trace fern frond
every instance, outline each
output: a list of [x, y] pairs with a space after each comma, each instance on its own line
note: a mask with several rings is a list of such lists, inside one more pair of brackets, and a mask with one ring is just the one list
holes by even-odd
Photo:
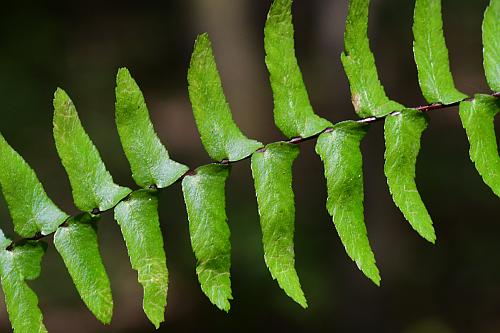
[[[143, 310], [156, 329], [164, 321], [169, 278], [158, 212], [158, 191], [181, 181], [188, 218], [191, 243], [196, 261], [196, 272], [203, 292], [220, 310], [229, 311], [232, 295], [230, 275], [231, 261], [230, 229], [227, 221], [225, 187], [233, 163], [250, 159], [260, 219], [265, 262], [272, 276], [287, 295], [304, 308], [308, 306], [295, 267], [294, 233], [295, 215], [292, 167], [299, 154], [299, 144], [316, 139], [316, 152], [323, 163], [328, 195], [326, 207], [348, 255], [363, 273], [378, 286], [381, 280], [364, 221], [364, 194], [363, 161], [360, 145], [371, 124], [383, 121], [386, 145], [384, 170], [393, 200], [413, 228], [428, 241], [434, 242], [436, 238], [431, 219], [417, 190], [415, 181], [416, 163], [422, 134], [428, 125], [427, 111], [460, 105], [460, 117], [470, 142], [470, 156], [483, 180], [500, 197], [500, 161], [494, 127], [494, 117], [499, 111], [498, 93], [468, 98], [454, 87], [444, 38], [440, 0], [417, 0], [414, 13], [414, 53], [422, 93], [431, 105], [409, 109], [388, 98], [380, 81], [367, 35], [369, 0], [350, 0], [344, 39], [345, 50], [341, 57], [350, 85], [355, 112], [363, 118], [334, 124], [314, 113], [295, 54], [292, 15], [292, 0], [275, 0], [270, 8], [264, 31], [265, 59], [273, 92], [275, 124], [289, 140], [265, 145], [244, 135], [235, 122], [225, 96], [208, 34], [201, 34], [196, 40], [188, 73], [189, 95], [195, 120], [203, 145], [211, 158], [217, 162], [191, 169], [171, 159], [155, 131], [141, 90], [126, 68], [118, 69], [116, 89], [116, 124], [123, 150], [129, 162], [133, 179], [140, 188], [133, 190], [116, 184], [82, 125], [73, 102], [63, 90], [57, 89], [54, 98], [53, 133], [58, 154], [69, 178], [75, 204], [82, 212], [72, 217], [61, 211], [46, 194], [35, 173], [0, 134], [0, 185], [12, 218], [15, 231], [21, 238], [13, 242], [0, 229], [0, 276], [10, 320], [16, 333], [46, 332], [36, 295], [26, 282], [39, 277], [46, 244], [41, 240], [51, 235], [81, 298], [98, 320], [110, 324], [113, 312], [111, 285], [99, 251], [97, 224], [100, 214], [112, 211], [125, 241], [132, 268], [138, 272], [138, 281], [143, 287]], [[484, 64], [487, 81], [493, 91], [499, 88], [498, 23], [500, 0], [491, 0], [483, 20]]]

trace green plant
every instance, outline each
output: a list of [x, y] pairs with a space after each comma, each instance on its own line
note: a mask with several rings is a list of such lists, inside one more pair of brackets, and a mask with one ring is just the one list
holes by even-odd
[[[345, 34], [345, 51], [341, 57], [350, 83], [354, 108], [362, 119], [333, 124], [313, 113], [295, 56], [290, 0], [275, 0], [270, 11], [265, 30], [266, 63], [269, 69], [275, 104], [275, 123], [289, 140], [265, 145], [245, 137], [234, 122], [223, 92], [208, 36], [203, 34], [197, 38], [188, 75], [189, 93], [201, 139], [210, 157], [218, 162], [192, 170], [172, 160], [154, 132], [142, 94], [126, 68], [118, 71], [116, 93], [116, 121], [119, 135], [135, 181], [141, 189], [135, 191], [116, 185], [79, 120], [75, 107], [67, 94], [58, 88], [54, 100], [54, 137], [59, 155], [70, 180], [75, 204], [83, 213], [72, 218], [59, 209], [45, 193], [34, 172], [0, 135], [0, 184], [9, 207], [16, 233], [22, 238], [14, 242], [0, 235], [0, 275], [10, 319], [16, 332], [45, 332], [36, 296], [26, 283], [39, 275], [41, 261], [46, 245], [41, 239], [53, 234], [55, 247], [63, 259], [83, 301], [100, 321], [107, 324], [111, 320], [113, 304], [108, 277], [100, 257], [96, 230], [98, 217], [102, 212], [112, 210], [124, 236], [132, 264], [144, 289], [144, 311], [156, 328], [163, 321], [168, 282], [168, 273], [157, 211], [157, 191], [181, 180], [188, 215], [192, 246], [198, 262], [197, 271], [202, 290], [216, 306], [228, 312], [231, 297], [229, 228], [226, 222], [224, 186], [232, 163], [250, 158], [262, 228], [265, 260], [273, 277], [287, 294], [303, 307], [307, 306], [294, 265], [293, 239], [295, 218], [291, 168], [299, 153], [299, 143], [317, 138], [316, 150], [324, 164], [328, 193], [327, 208], [349, 256], [374, 283], [380, 284], [380, 277], [367, 236], [363, 213], [362, 157], [359, 145], [372, 122], [385, 121], [386, 159], [385, 172], [394, 201], [414, 229], [427, 240], [434, 243], [435, 235], [431, 220], [417, 191], [415, 181], [415, 165], [420, 145], [420, 137], [428, 122], [426, 111], [460, 104], [460, 115], [471, 144], [470, 156], [487, 185], [500, 197], [500, 162], [492, 119], [499, 109], [497, 93], [469, 98], [454, 88], [443, 34], [439, 0], [417, 0], [415, 8], [414, 47], [420, 85], [424, 96], [431, 105], [410, 109], [389, 99], [380, 83], [367, 36], [369, 0], [351, 0]], [[484, 65], [489, 85], [494, 92], [500, 90], [499, 74], [498, 19], [500, 12], [500, 1], [492, 0], [486, 12], [483, 25]]]

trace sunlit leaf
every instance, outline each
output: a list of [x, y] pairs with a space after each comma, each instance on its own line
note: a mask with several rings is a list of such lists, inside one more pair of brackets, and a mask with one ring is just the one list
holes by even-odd
[[349, 81], [351, 92], [353, 105], [357, 114], [362, 117], [377, 116], [377, 117], [384, 116], [391, 112], [403, 109], [402, 105], [389, 99], [386, 95], [384, 88], [380, 83], [373, 53], [371, 51], [368, 36], [368, 24], [369, 0], [349, 0], [349, 6], [344, 37], [345, 52], [340, 56]]
[[169, 186], [181, 177], [189, 168], [170, 159], [166, 149], [159, 139], [150, 120], [149, 113], [141, 91], [127, 69], [121, 68], [118, 72], [116, 81], [116, 122], [122, 145], [132, 170], [132, 175], [137, 184], [143, 187], [154, 185], [159, 188], [163, 188]]
[[360, 149], [360, 143], [367, 131], [367, 125], [351, 121], [346, 121], [334, 125], [333, 130], [320, 135], [316, 145], [316, 151], [324, 163], [325, 177], [327, 182], [328, 196], [326, 206], [348, 255], [357, 265], [360, 270], [376, 284], [380, 285], [380, 278], [378, 269], [375, 263], [375, 258], [370, 246], [364, 221], [363, 205], [364, 193], [362, 163], [362, 157]]
[[275, 0], [269, 12], [265, 28], [265, 38], [266, 64], [270, 74], [270, 80], [274, 98], [274, 119], [277, 126], [288, 138], [297, 137], [308, 137], [317, 133], [332, 125], [329, 121], [319, 117], [313, 111], [295, 54], [294, 41], [294, 31], [291, 12], [292, 0]]
[[191, 242], [197, 261], [196, 271], [203, 291], [214, 305], [222, 310], [229, 311], [230, 305], [229, 300], [232, 300], [230, 274], [230, 254], [231, 250], [230, 235], [225, 208], [225, 183], [229, 173], [229, 166], [212, 164], [197, 168], [194, 174], [188, 175], [183, 179], [182, 186], [189, 222], [189, 227]]
[[384, 129], [386, 146], [385, 155], [385, 163], [384, 170], [392, 197], [394, 201], [410, 224], [419, 234], [430, 242], [434, 243], [436, 238], [431, 218], [418, 192], [415, 181], [415, 173], [417, 157], [420, 149], [420, 139], [423, 132], [427, 127], [428, 121], [426, 115], [419, 111], [408, 109], [400, 113], [393, 115], [389, 115], [385, 120]]
[[288, 143], [280, 142], [267, 145], [264, 149], [253, 154], [251, 162], [252, 173], [254, 179], [261, 227], [263, 235], [264, 257], [272, 276], [286, 293], [289, 296], [306, 309], [307, 303], [300, 285], [299, 279], [295, 270], [294, 247], [294, 233], [295, 211], [294, 195], [292, 187], [292, 164], [299, 154], [299, 147]]
[[467, 96], [456, 89], [450, 69], [448, 54], [443, 31], [443, 24], [441, 12], [441, 0], [416, 0], [414, 15], [414, 21], [413, 30], [414, 40], [413, 47], [415, 60], [418, 71], [418, 76], [420, 87], [425, 98], [430, 103], [439, 103], [448, 104], [459, 101], [467, 97]]
[[42, 185], [38, 179], [35, 173], [19, 154], [9, 145], [0, 133], [0, 184], [11, 214], [16, 232], [23, 237], [29, 238], [40, 232], [45, 235], [54, 232], [60, 224], [66, 220], [68, 216], [58, 208], [46, 194]]
[[483, 53], [485, 74], [489, 85], [492, 90], [498, 92], [500, 91], [500, 15], [500, 0], [491, 0], [490, 4], [485, 12], [482, 27]]
[[197, 127], [200, 134], [203, 145], [210, 156], [215, 160], [220, 161], [226, 159], [230, 161], [236, 161], [251, 155], [254, 151], [263, 146], [259, 141], [249, 139], [244, 135], [233, 120], [230, 108], [226, 100], [212, 50], [210, 39], [207, 34], [201, 34], [196, 40], [188, 73], [189, 95]]
[[96, 318], [107, 325], [111, 322], [113, 307], [113, 302], [109, 279], [101, 258], [97, 237], [96, 226], [92, 218], [89, 214], [84, 214], [69, 220], [66, 225], [59, 228], [55, 234], [54, 239], [54, 243], [57, 250], [60, 254], [83, 301], [96, 317]]
[[2, 287], [5, 298], [5, 302], [10, 321], [15, 333], [46, 333], [47, 331], [43, 323], [43, 319], [42, 314], [38, 305], [38, 298], [32, 289], [28, 286], [27, 281], [36, 279], [40, 275], [41, 269], [41, 261], [46, 249], [46, 243], [29, 241], [23, 245], [17, 246], [13, 250], [0, 249], [0, 274]]
[[82, 126], [75, 107], [68, 95], [63, 90], [59, 89], [55, 92], [54, 103], [54, 114], [53, 125], [54, 137], [57, 149], [63, 165], [69, 177], [76, 206], [83, 211], [89, 212], [97, 208], [101, 211], [107, 210], [115, 206], [118, 202], [129, 194], [131, 190], [127, 188], [116, 185], [101, 159], [99, 153]]
[[144, 290], [143, 307], [146, 314], [157, 329], [164, 320], [164, 314], [167, 301], [168, 279], [168, 274], [162, 234], [159, 221], [158, 212], [158, 200], [155, 193], [147, 190], [142, 190], [132, 193], [128, 199], [118, 204], [115, 210], [115, 218], [119, 224], [126, 243], [132, 266], [132, 268], [138, 271], [138, 280], [142, 285]]
[[496, 195], [500, 197], [500, 160], [494, 125], [494, 118], [500, 111], [500, 103], [498, 98], [486, 95], [477, 94], [473, 101], [465, 101], [460, 104], [460, 116], [462, 124], [466, 131], [470, 145], [470, 157], [483, 180], [493, 191]]

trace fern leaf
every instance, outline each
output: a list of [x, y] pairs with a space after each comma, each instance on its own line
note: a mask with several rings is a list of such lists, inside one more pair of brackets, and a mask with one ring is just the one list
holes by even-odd
[[[43, 323], [43, 317], [38, 305], [38, 299], [36, 295], [28, 285], [26, 281], [35, 279], [40, 275], [41, 269], [41, 261], [47, 247], [45, 243], [29, 241], [21, 246], [17, 246], [12, 250], [8, 250], [3, 247], [0, 250], [0, 272], [1, 282], [7, 310], [11, 324], [15, 333], [46, 333], [47, 331]], [[1, 243], [6, 245], [6, 240]]]
[[115, 206], [118, 202], [129, 194], [131, 190], [127, 188], [116, 185], [101, 159], [99, 153], [82, 126], [75, 107], [68, 95], [61, 89], [57, 89], [54, 99], [54, 114], [53, 125], [54, 137], [58, 153], [61, 159], [63, 165], [69, 177], [76, 206], [83, 211], [89, 212], [97, 208], [101, 211], [107, 210]]
[[263, 145], [259, 142], [247, 138], [236, 125], [232, 117], [230, 108], [226, 100], [212, 50], [211, 43], [207, 34], [201, 34], [196, 40], [188, 73], [189, 95], [191, 102], [197, 127], [203, 144], [210, 157], [218, 161], [226, 160], [233, 161], [239, 160], [248, 156]]
[[385, 120], [384, 129], [386, 146], [385, 155], [385, 163], [384, 170], [392, 197], [394, 201], [410, 224], [422, 237], [434, 244], [436, 238], [431, 218], [418, 192], [415, 182], [415, 167], [420, 147], [420, 139], [423, 131], [427, 128], [428, 122], [427, 116], [421, 112], [416, 110], [407, 109], [401, 113], [387, 116]]
[[288, 138], [297, 137], [308, 137], [318, 133], [332, 125], [329, 121], [319, 117], [313, 111], [295, 54], [294, 43], [294, 31], [291, 12], [292, 0], [275, 0], [270, 9], [265, 27], [265, 40], [266, 64], [270, 74], [270, 80], [274, 98], [274, 118], [277, 126]]
[[293, 241], [295, 216], [294, 195], [292, 187], [292, 163], [298, 156], [300, 151], [298, 146], [282, 142], [266, 145], [262, 151], [258, 151], [252, 155], [251, 167], [254, 180], [263, 239], [265, 261], [270, 271], [272, 276], [286, 293], [290, 297], [303, 307], [307, 308], [307, 303], [300, 285], [299, 279], [295, 270], [294, 249]]
[[414, 12], [414, 23], [413, 28], [414, 42], [413, 44], [414, 56], [417, 67], [420, 87], [425, 98], [430, 103], [437, 103], [450, 104], [462, 100], [467, 96], [456, 89], [454, 83], [450, 68], [447, 49], [443, 32], [443, 25], [441, 11], [441, 0], [416, 0]]
[[42, 185], [33, 170], [17, 152], [9, 145], [0, 133], [0, 184], [10, 212], [13, 220], [15, 231], [23, 237], [28, 238], [33, 237], [38, 231], [45, 235], [54, 232], [69, 216], [61, 211], [46, 194]]
[[496, 195], [500, 197], [500, 160], [494, 125], [494, 116], [500, 112], [500, 103], [498, 98], [486, 95], [477, 94], [473, 101], [465, 101], [461, 103], [459, 112], [462, 124], [466, 131], [470, 145], [470, 157], [483, 180], [493, 191]]
[[500, 33], [500, 0], [491, 0], [489, 5], [484, 14], [484, 18], [482, 26], [483, 54], [484, 61], [483, 62], [487, 81], [491, 89], [496, 92], [500, 91], [500, 43], [499, 39]]
[[194, 175], [188, 175], [183, 179], [182, 186], [189, 222], [189, 227], [191, 242], [197, 261], [197, 275], [203, 291], [207, 296], [218, 308], [227, 312], [230, 308], [229, 300], [232, 300], [230, 276], [230, 253], [231, 249], [229, 228], [227, 224], [227, 218], [225, 210], [225, 182], [229, 174], [229, 166], [213, 164], [197, 168]]
[[160, 141], [151, 122], [144, 98], [138, 86], [126, 68], [122, 68], [118, 71], [116, 86], [116, 122], [122, 145], [132, 170], [132, 175], [135, 181], [139, 186], [146, 187], [153, 185], [162, 188], [169, 186], [181, 177], [188, 169], [187, 167], [170, 159], [167, 151]]
[[78, 291], [80, 296], [89, 309], [95, 316], [100, 321], [105, 324], [109, 324], [111, 322], [113, 310], [113, 302], [109, 279], [104, 266], [100, 255], [95, 222], [90, 214], [85, 214], [70, 219], [67, 224], [59, 228], [56, 232], [54, 238], [54, 243], [57, 250], [61, 256]]
[[370, 246], [364, 221], [363, 204], [363, 184], [362, 157], [360, 149], [360, 143], [367, 131], [367, 125], [351, 121], [346, 121], [334, 125], [333, 131], [324, 133], [319, 136], [316, 146], [316, 151], [323, 161], [328, 190], [327, 209], [332, 218], [335, 226], [348, 255], [357, 265], [360, 270], [377, 285], [381, 283], [378, 269], [375, 263], [375, 258]]
[[147, 316], [158, 330], [160, 323], [164, 321], [164, 314], [167, 301], [168, 279], [168, 273], [162, 233], [160, 227], [158, 212], [158, 201], [156, 193], [145, 190], [141, 190], [132, 193], [128, 199], [119, 203], [115, 209], [115, 218], [120, 227], [125, 240], [132, 266], [138, 273], [138, 280], [142, 285], [144, 290], [143, 307]]
[[353, 105], [356, 112], [360, 117], [365, 117], [374, 116], [378, 117], [387, 115], [391, 112], [403, 109], [402, 105], [389, 99], [386, 95], [385, 91], [379, 80], [376, 66], [374, 56], [370, 49], [367, 31], [368, 25], [369, 0], [350, 0], [344, 38], [345, 50], [341, 57], [345, 72], [349, 80]]

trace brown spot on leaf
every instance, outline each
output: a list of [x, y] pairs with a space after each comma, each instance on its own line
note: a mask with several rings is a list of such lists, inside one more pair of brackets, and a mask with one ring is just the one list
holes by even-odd
[[357, 94], [352, 94], [352, 99], [351, 97], [352, 103], [356, 112], [360, 112], [359, 111], [361, 107], [360, 102], [361, 104], [361, 99], [359, 95]]

